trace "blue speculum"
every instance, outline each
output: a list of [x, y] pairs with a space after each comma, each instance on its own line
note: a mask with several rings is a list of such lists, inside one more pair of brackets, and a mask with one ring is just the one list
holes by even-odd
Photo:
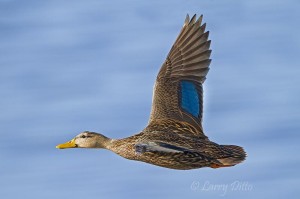
[[180, 85], [181, 87], [181, 108], [185, 110], [187, 112], [195, 117], [198, 117], [200, 112], [199, 94], [198, 93], [196, 87], [196, 86], [193, 82], [189, 81], [181, 81]]

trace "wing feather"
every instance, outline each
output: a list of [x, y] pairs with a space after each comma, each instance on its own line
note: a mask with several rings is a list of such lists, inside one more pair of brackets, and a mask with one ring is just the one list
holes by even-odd
[[[211, 42], [208, 40], [209, 32], [205, 32], [206, 24], [201, 25], [203, 16], [201, 15], [197, 20], [195, 15], [190, 19], [188, 14], [183, 26], [167, 57], [158, 74], [154, 88], [153, 103], [149, 123], [154, 122], [159, 119], [171, 119], [188, 123], [194, 126], [199, 131], [198, 134], [204, 136], [202, 128], [203, 92], [202, 86], [209, 70], [211, 50], [209, 49]], [[200, 110], [192, 110], [196, 108]]]

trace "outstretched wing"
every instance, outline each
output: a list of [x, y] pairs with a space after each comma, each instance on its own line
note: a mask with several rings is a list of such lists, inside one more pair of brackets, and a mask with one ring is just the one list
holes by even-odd
[[208, 40], [209, 32], [205, 32], [205, 28], [206, 24], [201, 25], [202, 17], [201, 15], [197, 21], [195, 14], [190, 21], [188, 14], [181, 31], [170, 51], [158, 74], [154, 88], [153, 103], [149, 123], [162, 119], [172, 119], [189, 123], [198, 129], [199, 135], [203, 135], [201, 121], [202, 123], [203, 103], [203, 90], [202, 85], [209, 70], [210, 58], [211, 50], [209, 50], [210, 44], [210, 40]]

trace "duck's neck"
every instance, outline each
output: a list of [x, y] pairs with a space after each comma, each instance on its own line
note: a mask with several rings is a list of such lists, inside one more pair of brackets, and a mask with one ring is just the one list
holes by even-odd
[[130, 139], [126, 138], [122, 138], [124, 139], [110, 139], [108, 143], [107, 141], [106, 148], [107, 149], [125, 158], [130, 159], [134, 159], [135, 155], [133, 148], [134, 144], [135, 143], [132, 143]]
[[109, 149], [112, 141], [113, 139], [107, 137], [101, 134], [96, 133], [94, 134], [97, 134], [96, 139], [95, 138], [93, 145], [94, 143], [94, 147], [91, 148], [100, 148]]
[[121, 139], [113, 139], [107, 138], [109, 139], [105, 141], [105, 149], [112, 150], [110, 151], [116, 152], [122, 145]]

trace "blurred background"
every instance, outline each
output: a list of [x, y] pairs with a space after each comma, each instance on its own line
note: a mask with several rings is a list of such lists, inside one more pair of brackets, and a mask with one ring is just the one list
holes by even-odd
[[[255, 0], [249, 1], [185, 0], [146, 1], [112, 0], [108, 1], [90, 0], [86, 1], [76, 0], [65, 1], [53, 0], [0, 0], [0, 163], [0, 198], [74, 198], [161, 198], [296, 198], [299, 193], [299, 163], [300, 97], [300, 69], [299, 65], [300, 41], [300, 3], [296, 0]], [[243, 146], [249, 155], [245, 162], [234, 167], [214, 170], [209, 168], [185, 171], [172, 170], [127, 160], [105, 150], [57, 150], [55, 146], [72, 138], [83, 130], [100, 132], [111, 138], [127, 137], [142, 130], [147, 123], [151, 107], [152, 89], [157, 73], [179, 32], [187, 14], [203, 14], [212, 42], [212, 65], [205, 84], [204, 128], [210, 139], [221, 144], [234, 144]]]

